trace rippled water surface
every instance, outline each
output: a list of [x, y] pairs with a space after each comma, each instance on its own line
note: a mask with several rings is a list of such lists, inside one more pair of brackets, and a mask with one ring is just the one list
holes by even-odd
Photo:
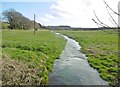
[[86, 59], [86, 56], [82, 53], [80, 52], [80, 48], [79, 44], [75, 40], [71, 39], [66, 36], [62, 35], [58, 33], [55, 33], [62, 36], [67, 40], [67, 42], [65, 48], [62, 52], [60, 56], [60, 59], [55, 60], [54, 64], [53, 65], [53, 70], [50, 74], [49, 72], [49, 83], [47, 84], [52, 85], [108, 85], [108, 83], [102, 79], [100, 77], [98, 72], [89, 65]]

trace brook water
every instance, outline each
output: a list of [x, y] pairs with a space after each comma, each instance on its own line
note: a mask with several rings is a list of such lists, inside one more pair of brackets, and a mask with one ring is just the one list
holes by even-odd
[[99, 74], [96, 70], [91, 67], [90, 66], [85, 55], [84, 54], [80, 52], [80, 47], [78, 43], [74, 40], [58, 33], [54, 33], [62, 36], [63, 36], [67, 41], [66, 45], [60, 56], [60, 59], [56, 59], [53, 65], [53, 70], [50, 74], [49, 72], [49, 81], [48, 85], [108, 85], [108, 83], [102, 79], [99, 75]]

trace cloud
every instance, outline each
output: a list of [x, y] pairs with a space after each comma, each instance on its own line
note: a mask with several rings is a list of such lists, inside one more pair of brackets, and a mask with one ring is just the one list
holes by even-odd
[[79, 17], [81, 13], [81, 11], [85, 11], [86, 7], [85, 9], [86, 5], [85, 7], [86, 3], [84, 6], [84, 4], [80, 4], [84, 1], [82, 0], [59, 0], [59, 1], [51, 6], [52, 13], [58, 15], [59, 17], [70, 18], [75, 17]]
[[50, 14], [45, 14], [45, 17], [49, 19], [56, 19], [58, 18]]
[[[50, 10], [50, 12], [49, 13], [45, 13], [43, 17], [42, 16], [41, 20], [44, 24], [51, 25], [69, 25], [75, 27], [97, 27], [92, 20], [93, 17], [95, 20], [95, 17], [93, 13], [93, 10], [95, 10], [97, 15], [101, 20], [102, 21], [107, 24], [111, 26], [113, 26], [110, 21], [109, 18], [110, 18], [107, 12], [106, 7], [103, 1], [104, 0], [59, 0], [57, 1], [51, 5]], [[118, 0], [106, 0], [106, 1], [116, 12]], [[117, 16], [113, 15], [113, 16], [117, 22]]]

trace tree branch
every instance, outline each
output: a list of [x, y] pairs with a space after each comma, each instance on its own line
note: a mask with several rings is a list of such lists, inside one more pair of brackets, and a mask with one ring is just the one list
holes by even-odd
[[[99, 25], [103, 27], [107, 27], [97, 22], [93, 19], [92, 19], [95, 23], [97, 26]], [[98, 28], [99, 28], [100, 27], [98, 27]]]
[[110, 13], [108, 9], [108, 7], [106, 7], [108, 13], [114, 23], [118, 28], [119, 26]]
[[100, 20], [97, 16], [95, 12], [95, 10], [93, 10], [95, 16], [100, 23], [101, 25], [109, 27], [109, 26], [102, 22]]
[[112, 11], [119, 16], [120, 16], [120, 14], [116, 12], [107, 4], [105, 0], [103, 0], [107, 7]]
[[112, 25], [116, 26], [111, 19], [110, 17], [109, 20], [110, 21]]

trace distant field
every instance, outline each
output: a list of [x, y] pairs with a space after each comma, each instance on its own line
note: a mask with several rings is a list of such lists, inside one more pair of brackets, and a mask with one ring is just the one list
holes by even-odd
[[10, 85], [17, 84], [15, 85], [22, 84], [29, 84], [27, 85], [34, 84], [47, 84], [48, 80], [48, 72], [52, 70], [52, 65], [55, 59], [59, 57], [61, 53], [65, 46], [66, 41], [61, 37], [52, 33], [49, 31], [39, 31], [34, 35], [32, 31], [24, 31], [16, 30], [8, 31], [8, 30], [2, 32], [2, 47], [3, 55], [2, 53], [3, 59], [3, 69], [2, 73], [3, 79], [3, 85]]
[[90, 65], [96, 69], [97, 69], [100, 74], [101, 77], [105, 80], [109, 82], [109, 84], [114, 85], [115, 85], [119, 82], [117, 82], [118, 76], [118, 62], [119, 64], [118, 55], [118, 34], [117, 30], [103, 30], [105, 31], [97, 30], [99, 31], [95, 30], [97, 31], [56, 31], [58, 32], [68, 36], [74, 39], [79, 42], [80, 46], [82, 47], [81, 49], [83, 53], [85, 53], [88, 58], [88, 61]]

